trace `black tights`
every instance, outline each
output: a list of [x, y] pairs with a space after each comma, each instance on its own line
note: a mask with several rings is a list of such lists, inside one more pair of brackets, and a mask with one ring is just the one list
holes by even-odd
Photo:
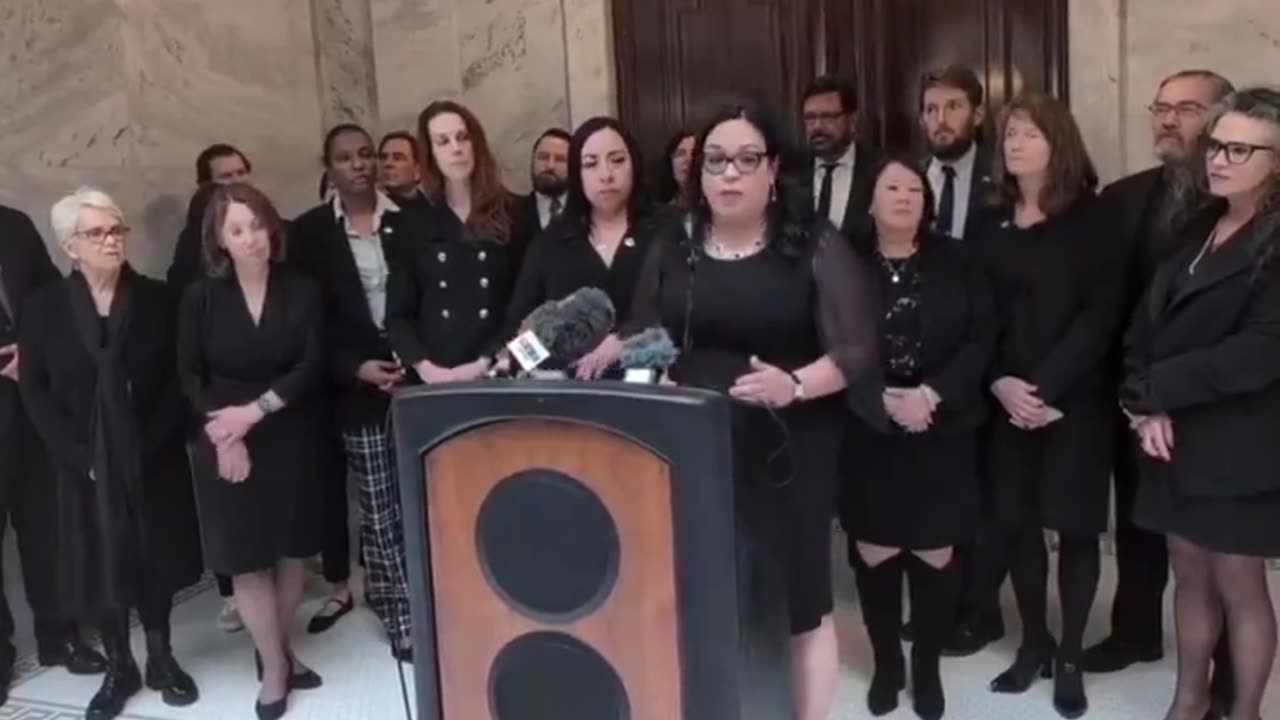
[[1210, 689], [1209, 677], [1210, 663], [1225, 620], [1233, 672], [1234, 700], [1227, 720], [1257, 720], [1277, 647], [1277, 627], [1262, 558], [1213, 552], [1198, 546], [1188, 540], [1170, 535], [1169, 546], [1175, 577], [1174, 606], [1178, 656], [1177, 684], [1173, 704], [1167, 716], [1168, 720], [1199, 719], [1209, 705]]
[[[1074, 535], [1060, 534], [1058, 567], [1058, 590], [1062, 608], [1062, 635], [1058, 644], [1059, 657], [1065, 662], [1076, 663], [1082, 650], [1083, 637], [1099, 581], [1100, 555], [1097, 535]], [[1053, 640], [1047, 625], [1047, 601], [1048, 557], [1042, 529], [1038, 527], [1026, 527], [1009, 538], [1010, 573], [1023, 627], [1022, 646], [1046, 657], [1053, 652]]]

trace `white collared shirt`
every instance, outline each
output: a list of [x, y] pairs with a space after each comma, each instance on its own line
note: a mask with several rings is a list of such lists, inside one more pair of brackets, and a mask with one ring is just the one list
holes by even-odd
[[374, 235], [363, 236], [352, 227], [339, 198], [335, 193], [331, 205], [336, 219], [340, 220], [344, 228], [373, 322], [381, 330], [385, 328], [386, 290], [389, 271], [381, 239], [382, 220], [386, 213], [399, 212], [399, 206], [380, 190], [376, 194], [376, 201], [373, 216]]
[[[856, 158], [856, 143], [851, 142], [849, 147], [836, 162], [836, 166], [832, 171], [832, 192], [828, 217], [838, 229], [843, 224], [853, 181]], [[818, 208], [823, 180], [826, 172], [825, 167], [827, 161], [815, 158], [813, 173], [814, 209]]]
[[[535, 191], [534, 196], [541, 229], [545, 229], [550, 223], [552, 219], [551, 208], [552, 201], [557, 196], [548, 196]], [[560, 204], [560, 211], [563, 212], [566, 198], [566, 194], [562, 194], [558, 197]]]
[[935, 157], [930, 159], [927, 175], [934, 197], [936, 212], [940, 203], [945, 180], [943, 165], [951, 165], [955, 170], [954, 193], [952, 212], [951, 236], [958, 239], [963, 238], [969, 207], [970, 194], [974, 186], [974, 175], [977, 144], [973, 143], [964, 155], [952, 162], [945, 163]]

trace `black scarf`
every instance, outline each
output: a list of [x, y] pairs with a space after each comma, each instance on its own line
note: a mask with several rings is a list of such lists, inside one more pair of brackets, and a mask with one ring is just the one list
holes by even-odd
[[[145, 545], [141, 457], [136, 418], [131, 405], [131, 388], [123, 358], [131, 319], [132, 288], [137, 275], [126, 264], [119, 276], [103, 335], [103, 318], [99, 315], [85, 277], [77, 271], [68, 276], [71, 310], [82, 346], [95, 365], [96, 379], [90, 423], [92, 470], [85, 520], [93, 519], [93, 532], [75, 547], [84, 549], [80, 556], [67, 559], [82, 571], [73, 574], [90, 585], [95, 574], [100, 581], [96, 587], [85, 587], [80, 590], [100, 594], [94, 605], [117, 611], [132, 606], [141, 568], [141, 553]], [[92, 600], [93, 594], [80, 596]]]

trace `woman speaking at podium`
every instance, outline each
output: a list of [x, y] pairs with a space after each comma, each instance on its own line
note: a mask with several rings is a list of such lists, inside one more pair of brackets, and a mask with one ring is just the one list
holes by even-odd
[[[506, 320], [508, 338], [515, 335], [522, 321], [543, 302], [561, 299], [586, 286], [604, 289], [612, 302], [619, 327], [629, 319], [629, 308], [648, 246], [667, 220], [672, 226], [679, 221], [675, 212], [656, 212], [645, 193], [641, 157], [634, 139], [615, 119], [597, 116], [584, 122], [572, 136], [569, 154], [569, 186], [564, 212], [530, 245], [513, 292]], [[575, 364], [578, 378], [595, 379], [617, 360], [622, 345], [615, 334], [610, 334], [602, 343]]]
[[[727, 392], [734, 400], [735, 485], [739, 494], [758, 495], [758, 507], [773, 511], [777, 542], [773, 550], [784, 574], [790, 618], [794, 717], [798, 720], [826, 720], [832, 702], [838, 667], [830, 571], [830, 527], [838, 445], [846, 415], [839, 396], [848, 387], [863, 387], [862, 374], [874, 370], [876, 325], [867, 289], [867, 275], [844, 238], [825, 222], [815, 219], [808, 194], [778, 171], [783, 149], [782, 132], [762, 110], [750, 105], [723, 109], [699, 137], [690, 174], [688, 206], [693, 209], [691, 234], [677, 229], [656, 239], [647, 255], [632, 308], [634, 329], [661, 325], [680, 341], [681, 355], [670, 375], [676, 383]], [[859, 400], [853, 404], [876, 417], [873, 404]]]

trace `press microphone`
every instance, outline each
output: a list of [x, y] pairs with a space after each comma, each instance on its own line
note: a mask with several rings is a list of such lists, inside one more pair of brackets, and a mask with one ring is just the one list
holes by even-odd
[[650, 328], [625, 339], [616, 364], [624, 371], [624, 382], [653, 383], [676, 361], [679, 353], [666, 329], [659, 327]]
[[[516, 361], [522, 374], [528, 374], [544, 366], [563, 368], [595, 349], [613, 328], [615, 317], [614, 306], [606, 293], [598, 288], [586, 287], [575, 291], [564, 298], [543, 303], [527, 316], [521, 324], [521, 331], [499, 354], [499, 358], [509, 358]], [[496, 370], [490, 370], [489, 377], [496, 377]]]

